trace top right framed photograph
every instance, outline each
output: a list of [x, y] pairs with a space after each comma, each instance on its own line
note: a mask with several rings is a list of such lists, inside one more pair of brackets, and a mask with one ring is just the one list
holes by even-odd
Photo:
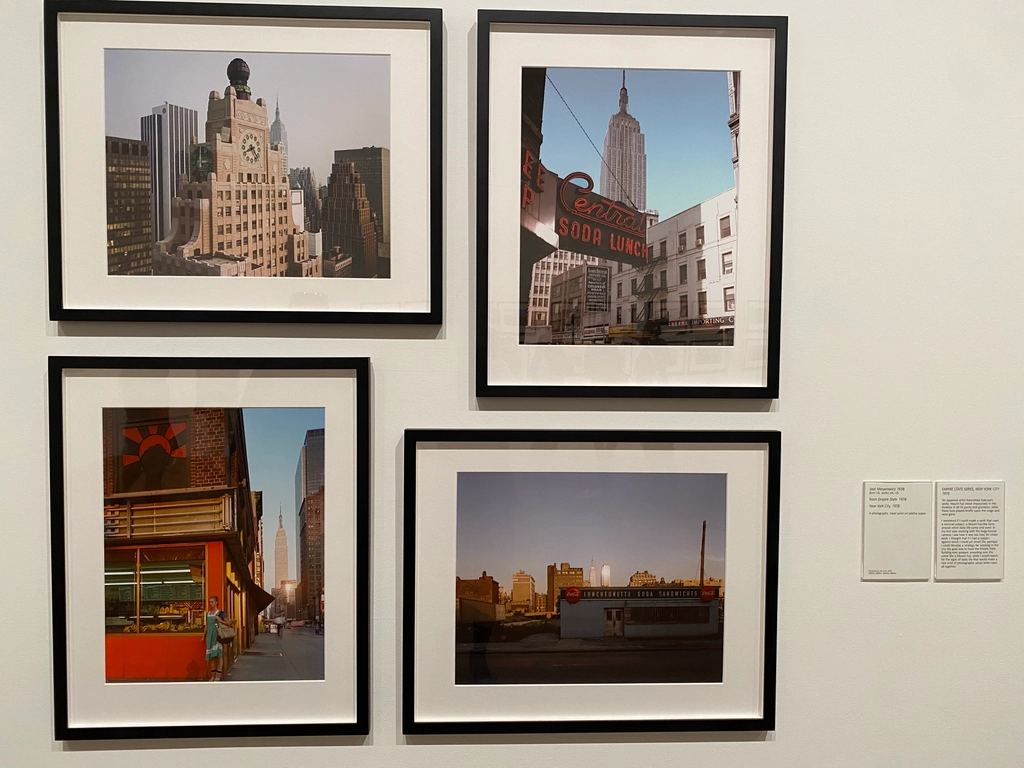
[[779, 388], [787, 27], [787, 17], [480, 10], [478, 20], [476, 393], [478, 397], [594, 397], [777, 398]]

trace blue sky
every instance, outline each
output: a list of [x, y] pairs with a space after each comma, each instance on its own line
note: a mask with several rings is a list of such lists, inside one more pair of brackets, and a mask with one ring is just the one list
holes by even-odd
[[253, 99], [263, 98], [267, 103], [269, 120], [274, 121], [275, 99], [280, 98], [281, 118], [287, 129], [290, 167], [312, 166], [320, 184], [327, 184], [334, 150], [376, 145], [390, 148], [390, 58], [385, 55], [312, 54], [106, 49], [105, 54], [105, 118], [107, 135], [133, 139], [140, 139], [140, 118], [165, 101], [198, 111], [199, 141], [205, 141], [205, 124], [209, 94], [214, 89], [222, 94], [228, 85], [226, 67], [234, 57], [244, 58], [251, 70], [249, 82]]
[[[727, 124], [729, 113], [727, 76], [725, 72], [678, 70], [625, 70], [630, 113], [639, 121], [647, 155], [647, 207], [657, 209], [662, 220], [734, 187], [730, 131]], [[542, 163], [561, 177], [578, 170], [590, 174], [598, 187], [600, 176], [600, 156], [610, 116], [617, 112], [622, 69], [570, 68], [549, 68], [544, 101]], [[596, 146], [596, 152], [552, 86], [553, 82]]]
[[613, 586], [624, 586], [633, 572], [646, 570], [667, 581], [698, 577], [702, 520], [707, 520], [706, 576], [718, 578], [724, 577], [726, 474], [537, 472], [460, 472], [457, 481], [457, 576], [476, 579], [485, 570], [509, 590], [513, 572], [522, 569], [534, 577], [538, 591], [546, 591], [546, 565], [568, 561], [573, 567], [583, 567], [587, 579], [592, 557], [599, 572], [602, 563], [610, 563]]
[[245, 408], [243, 414], [250, 478], [253, 491], [263, 491], [265, 583], [269, 585], [277, 582], [274, 566], [274, 548], [280, 507], [283, 515], [289, 550], [289, 578], [296, 578], [296, 545], [295, 474], [301, 448], [307, 430], [324, 427], [324, 408]]

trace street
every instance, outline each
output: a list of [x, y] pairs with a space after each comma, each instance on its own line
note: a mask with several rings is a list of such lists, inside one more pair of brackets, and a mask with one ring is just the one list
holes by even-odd
[[723, 651], [720, 643], [694, 647], [648, 647], [633, 649], [624, 644], [602, 649], [556, 650], [525, 649], [517, 650], [485, 651], [480, 645], [471, 650], [463, 645], [458, 648], [456, 654], [456, 684], [571, 684], [600, 683], [672, 683], [721, 682]]
[[316, 635], [312, 628], [303, 627], [283, 630], [280, 634], [263, 633], [257, 636], [251, 647], [242, 653], [232, 666], [225, 677], [227, 681], [317, 680], [324, 680], [324, 635]]

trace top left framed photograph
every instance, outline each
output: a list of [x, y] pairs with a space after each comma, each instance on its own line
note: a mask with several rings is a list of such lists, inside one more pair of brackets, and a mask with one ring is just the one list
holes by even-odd
[[442, 317], [442, 13], [441, 9], [92, 0], [45, 0], [45, 64], [50, 320], [103, 321], [441, 324]]

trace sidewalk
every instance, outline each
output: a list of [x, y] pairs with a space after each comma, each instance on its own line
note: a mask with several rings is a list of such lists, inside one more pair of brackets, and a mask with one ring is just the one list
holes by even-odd
[[226, 681], [324, 680], [324, 635], [314, 635], [312, 629], [287, 629], [279, 634], [259, 634], [249, 648], [245, 650], [228, 671]]

